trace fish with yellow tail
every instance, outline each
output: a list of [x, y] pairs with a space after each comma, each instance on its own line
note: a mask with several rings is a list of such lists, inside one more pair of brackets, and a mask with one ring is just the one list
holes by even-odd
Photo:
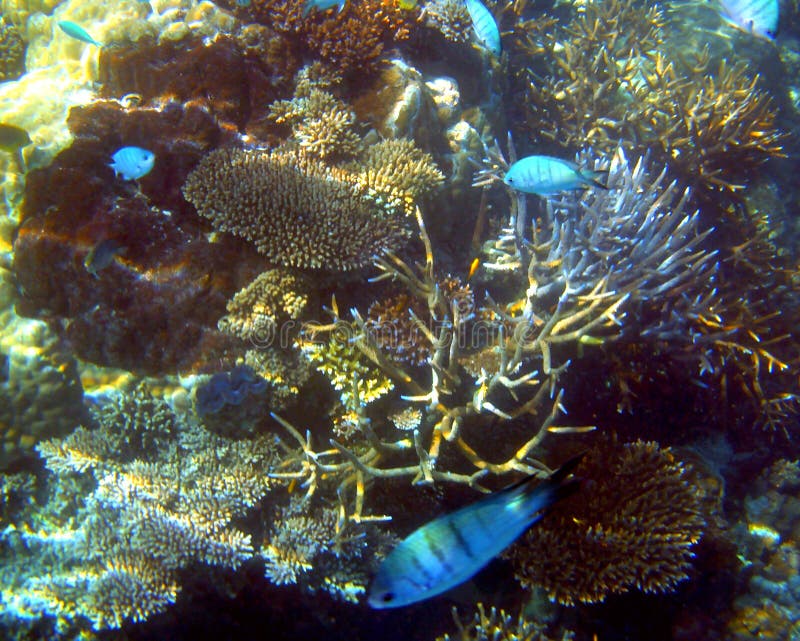
[[571, 162], [558, 158], [542, 155], [533, 155], [520, 159], [511, 165], [503, 178], [503, 182], [508, 186], [518, 191], [543, 196], [552, 196], [564, 191], [576, 189], [587, 186], [592, 186], [607, 189], [598, 179], [608, 172], [583, 169]]
[[369, 588], [368, 603], [375, 609], [395, 608], [418, 602], [440, 594], [468, 580], [511, 544], [531, 526], [539, 520], [548, 507], [579, 490], [580, 481], [570, 476], [583, 457], [583, 453], [568, 461], [545, 481], [537, 483], [538, 477], [532, 476], [449, 514], [434, 519], [413, 532], [393, 549], [382, 562]]

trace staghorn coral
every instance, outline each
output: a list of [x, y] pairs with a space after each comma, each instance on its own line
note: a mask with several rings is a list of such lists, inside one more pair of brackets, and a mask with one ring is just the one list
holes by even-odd
[[25, 56], [26, 46], [16, 26], [9, 22], [0, 14], [0, 82], [14, 80], [20, 77], [25, 72]]
[[520, 54], [534, 55], [536, 61], [523, 69], [527, 127], [538, 143], [555, 143], [569, 150], [590, 146], [598, 152], [610, 153], [620, 142], [639, 153], [650, 150], [658, 161], [670, 165], [685, 183], [698, 187], [701, 199], [741, 189], [743, 181], [767, 159], [783, 155], [770, 96], [759, 88], [759, 76], [751, 76], [744, 63], [721, 64], [715, 70], [706, 49], [690, 62], [672, 58], [667, 52], [669, 38], [664, 11], [658, 5], [631, 0], [587, 1], [568, 23], [556, 29], [539, 29], [534, 22], [527, 23], [526, 42], [518, 43]]
[[505, 554], [513, 563], [517, 579], [526, 587], [542, 586], [551, 599], [570, 605], [579, 602], [591, 603], [602, 601], [611, 594], [619, 594], [634, 589], [650, 592], [668, 592], [686, 578], [693, 554], [692, 547], [701, 537], [705, 523], [700, 507], [699, 489], [691, 485], [683, 464], [667, 449], [661, 449], [656, 443], [639, 441], [620, 445], [612, 441], [595, 445], [578, 468], [577, 475], [585, 479], [583, 490], [554, 510]]
[[[461, 619], [455, 606], [452, 612], [458, 632], [452, 635], [448, 633], [438, 637], [436, 641], [547, 641], [552, 638], [545, 634], [546, 626], [537, 623], [520, 614], [516, 619], [504, 611], [493, 606], [487, 611], [483, 603], [479, 601], [472, 619], [464, 623]], [[574, 638], [574, 634], [568, 631], [564, 631], [561, 637], [561, 641], [569, 641]]]
[[[5, 581], [2, 597], [10, 613], [23, 618], [51, 616], [73, 624], [86, 618], [95, 630], [121, 627], [125, 623], [145, 620], [173, 603], [180, 588], [180, 570], [198, 562], [235, 569], [253, 554], [250, 537], [232, 524], [260, 501], [274, 484], [265, 473], [277, 460], [272, 438], [238, 441], [219, 438], [167, 415], [166, 405], [137, 389], [135, 393], [99, 412], [99, 426], [92, 430], [81, 427], [67, 437], [43, 442], [37, 447], [51, 473], [49, 501], [29, 514], [30, 522], [3, 533], [1, 550], [26, 550], [15, 557]], [[168, 424], [170, 429], [162, 429], [157, 451], [148, 451], [147, 460], [139, 457], [143, 450], [138, 439], [127, 439], [124, 433], [131, 425]], [[122, 407], [136, 416], [132, 421], [120, 413]], [[46, 572], [39, 571], [41, 562], [49, 565]]]
[[346, 271], [367, 266], [372, 256], [401, 247], [410, 233], [397, 212], [380, 200], [380, 195], [358, 187], [347, 172], [324, 165], [303, 152], [277, 150], [262, 152], [231, 149], [219, 149], [207, 155], [189, 176], [183, 189], [186, 199], [196, 207], [201, 215], [211, 219], [217, 229], [234, 233], [251, 241], [270, 260], [286, 266]]
[[299, 318], [308, 305], [311, 290], [309, 282], [299, 274], [285, 269], [270, 269], [260, 274], [248, 285], [234, 295], [227, 305], [228, 314], [218, 321], [218, 328], [222, 331], [245, 340], [266, 344], [270, 337], [274, 338], [278, 326], [285, 321]]

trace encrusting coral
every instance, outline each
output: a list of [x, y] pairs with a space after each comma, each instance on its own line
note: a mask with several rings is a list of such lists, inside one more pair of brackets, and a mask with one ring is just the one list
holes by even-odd
[[688, 576], [692, 555], [692, 547], [701, 537], [705, 524], [698, 488], [691, 484], [684, 466], [669, 449], [661, 449], [656, 443], [639, 441], [620, 445], [612, 441], [606, 443], [596, 442], [575, 473], [584, 480], [581, 490], [550, 513], [505, 554], [514, 564], [516, 578], [525, 586], [544, 588], [551, 599], [570, 605], [579, 602], [591, 603], [602, 601], [608, 596], [638, 589], [647, 592], [667, 592]]

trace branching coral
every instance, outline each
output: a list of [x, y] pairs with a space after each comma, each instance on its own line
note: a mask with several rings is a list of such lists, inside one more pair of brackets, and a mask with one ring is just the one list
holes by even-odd
[[[69, 620], [85, 616], [96, 629], [117, 628], [127, 622], [143, 620], [172, 604], [180, 587], [178, 572], [196, 562], [234, 568], [253, 555], [249, 536], [231, 524], [261, 500], [273, 484], [266, 472], [277, 460], [272, 438], [234, 442], [182, 424], [164, 405], [141, 390], [97, 413], [100, 423], [96, 430], [79, 428], [69, 437], [42, 442], [38, 448], [54, 478], [54, 503], [67, 504], [50, 507], [32, 520], [41, 524], [35, 529], [27, 525], [4, 533], [3, 546], [24, 545], [26, 551], [14, 562], [27, 564], [4, 588], [3, 599], [20, 616], [52, 615]], [[126, 438], [124, 431], [136, 425], [136, 438]], [[52, 565], [44, 573], [38, 565], [42, 558]], [[141, 437], [152, 433], [159, 435], [149, 440]], [[143, 442], [150, 447], [143, 453]], [[146, 452], [148, 461], [139, 457]]]
[[312, 591], [323, 590], [342, 600], [357, 602], [360, 595], [364, 593], [371, 573], [375, 568], [377, 558], [386, 552], [393, 539], [368, 526], [353, 527], [343, 536], [339, 528], [340, 518], [338, 510], [329, 508], [314, 508], [308, 499], [293, 497], [286, 507], [277, 508], [277, 517], [270, 519], [261, 553], [265, 561], [265, 573], [270, 580], [278, 585], [301, 583]]
[[689, 483], [683, 466], [669, 450], [660, 449], [657, 444], [638, 441], [620, 446], [614, 443], [596, 446], [586, 456], [576, 474], [585, 479], [582, 490], [546, 517], [506, 554], [514, 564], [517, 578], [525, 586], [542, 586], [551, 598], [565, 604], [603, 601], [608, 595], [623, 593], [635, 588], [648, 592], [668, 592], [680, 581], [686, 578], [692, 555], [692, 547], [701, 537], [705, 523], [699, 489]]
[[534, 23], [528, 24], [528, 42], [520, 46], [522, 53], [534, 54], [543, 67], [525, 62], [528, 128], [540, 142], [554, 141], [570, 150], [590, 146], [598, 152], [610, 153], [622, 139], [628, 149], [657, 153], [657, 160], [673, 167], [685, 183], [698, 186], [699, 196], [736, 190], [753, 170], [771, 157], [782, 155], [781, 142], [769, 96], [758, 88], [759, 77], [751, 77], [743, 64], [723, 64], [712, 70], [707, 50], [694, 61], [684, 63], [668, 58], [663, 45], [667, 36], [663, 11], [656, 6], [628, 0], [594, 1], [586, 2], [569, 23], [559, 28], [539, 31]]
[[339, 14], [328, 12], [314, 12], [304, 15], [302, 2], [284, 2], [276, 0], [258, 0], [253, 3], [252, 12], [258, 21], [292, 37], [298, 43], [303, 57], [314, 56], [343, 78], [351, 78], [359, 74], [374, 72], [378, 67], [385, 47], [408, 38], [418, 14], [416, 10], [405, 11], [391, 0], [368, 0], [350, 4]]
[[275, 337], [278, 325], [287, 320], [299, 318], [308, 304], [310, 293], [309, 285], [300, 274], [280, 269], [270, 269], [258, 275], [256, 279], [236, 294], [227, 304], [228, 314], [219, 321], [218, 326], [221, 331], [234, 335], [246, 340], [264, 343], [269, 339]]
[[[453, 635], [447, 634], [437, 637], [437, 641], [547, 641], [551, 638], [545, 634], [545, 626], [530, 620], [520, 614], [516, 619], [503, 610], [492, 607], [487, 611], [483, 603], [478, 603], [476, 611], [471, 620], [464, 623], [459, 616], [457, 610], [453, 607], [453, 616], [458, 632]], [[562, 641], [569, 641], [575, 637], [571, 632], [563, 632]]]
[[366, 190], [357, 187], [348, 173], [325, 165], [301, 152], [279, 151], [261, 152], [232, 149], [219, 149], [206, 156], [192, 173], [184, 186], [184, 194], [203, 216], [211, 219], [218, 230], [231, 232], [249, 240], [272, 261], [288, 266], [346, 271], [367, 265], [372, 256], [402, 246], [409, 234], [403, 220]]
[[[367, 480], [374, 478], [412, 477], [417, 483], [447, 481], [477, 486], [484, 475], [533, 474], [547, 467], [534, 456], [547, 436], [589, 431], [591, 426], [558, 426], [562, 396], [558, 381], [569, 362], [564, 358], [581, 344], [589, 345], [641, 334], [650, 323], [659, 324], [663, 315], [679, 328], [683, 317], [672, 313], [713, 297], [713, 255], [699, 248], [698, 217], [684, 212], [686, 196], [678, 194], [674, 184], [664, 186], [664, 172], [652, 178], [640, 162], [631, 168], [620, 151], [609, 168], [608, 191], [551, 201], [530, 242], [510, 232], [490, 247], [485, 267], [507, 269], [524, 279], [522, 291], [509, 302], [475, 310], [458, 288], [448, 290], [435, 275], [433, 251], [420, 214], [418, 220], [427, 262], [415, 270], [392, 253], [377, 262], [383, 278], [395, 280], [427, 308], [433, 325], [418, 324], [432, 348], [425, 377], [408, 373], [371, 335], [366, 322], [355, 310], [350, 325], [340, 318], [318, 331], [346, 333], [345, 345], [377, 368], [405, 393], [405, 400], [422, 404], [424, 418], [398, 440], [396, 430], [365, 407], [356, 412], [355, 438], [317, 455], [310, 440], [284, 421], [284, 425], [304, 451], [293, 461], [286, 461], [287, 477], [306, 480], [312, 488], [320, 477], [339, 480], [343, 488], [355, 489], [355, 505], [349, 512], [355, 520], [362, 519]], [[539, 422], [526, 421], [513, 438], [498, 445], [498, 429], [482, 430], [492, 416], [502, 424], [536, 413]], [[472, 353], [483, 354], [473, 376], [464, 371], [460, 363]], [[342, 389], [358, 390], [358, 372], [341, 379]]]
[[352, 157], [359, 151], [361, 141], [354, 129], [356, 114], [348, 104], [334, 96], [329, 90], [334, 80], [323, 76], [319, 78], [319, 70], [313, 64], [301, 70], [296, 81], [295, 94], [291, 100], [279, 100], [270, 105], [270, 117], [279, 124], [289, 124], [292, 128], [292, 138], [299, 146], [313, 155], [323, 159], [334, 157]]

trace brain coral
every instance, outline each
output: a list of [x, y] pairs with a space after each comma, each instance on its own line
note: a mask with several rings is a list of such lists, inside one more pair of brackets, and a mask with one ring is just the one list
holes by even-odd
[[397, 250], [410, 235], [402, 216], [385, 204], [374, 191], [357, 184], [347, 172], [327, 166], [299, 151], [253, 151], [237, 149], [219, 149], [207, 155], [190, 175], [183, 188], [186, 199], [194, 205], [200, 214], [212, 220], [217, 229], [230, 232], [254, 243], [259, 251], [272, 261], [286, 266], [344, 271], [361, 268], [371, 263], [372, 257], [388, 250]]
[[586, 480], [581, 491], [547, 516], [507, 553], [514, 563], [517, 578], [524, 586], [542, 586], [551, 598], [565, 604], [601, 602], [610, 594], [623, 593], [635, 588], [648, 592], [668, 591], [687, 576], [693, 546], [700, 538], [705, 522], [701, 512], [699, 490], [688, 483], [684, 467], [668, 449], [660, 449], [656, 443], [639, 441], [618, 446], [614, 441], [595, 447], [583, 460], [576, 474]]

